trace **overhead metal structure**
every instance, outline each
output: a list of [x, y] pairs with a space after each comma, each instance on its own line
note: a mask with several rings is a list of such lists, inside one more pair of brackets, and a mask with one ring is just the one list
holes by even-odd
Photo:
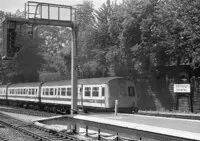
[[21, 51], [20, 47], [16, 47], [15, 45], [15, 41], [16, 35], [22, 32], [24, 33], [24, 31], [22, 31], [22, 27], [28, 27], [32, 26], [32, 31], [28, 31], [33, 33], [33, 27], [38, 25], [42, 25], [61, 26], [68, 27], [72, 29], [71, 35], [72, 39], [72, 44], [71, 42], [72, 48], [71, 76], [72, 86], [72, 98], [71, 113], [74, 113], [74, 110], [77, 110], [77, 74], [75, 66], [76, 66], [76, 60], [77, 52], [76, 54], [77, 45], [77, 41], [76, 18], [76, 9], [71, 6], [56, 4], [46, 3], [40, 2], [28, 1], [25, 5], [25, 14], [23, 18], [10, 17], [6, 17], [3, 21], [2, 26], [3, 24], [3, 50], [2, 59], [8, 60], [12, 60], [15, 56], [17, 52]]
[[29, 2], [25, 3], [25, 19], [29, 22], [27, 23], [33, 24], [44, 25], [48, 25], [61, 26], [72, 27], [73, 21], [75, 21], [75, 9], [71, 6], [62, 5], [56, 4], [44, 3], [31, 1], [27, 1]]

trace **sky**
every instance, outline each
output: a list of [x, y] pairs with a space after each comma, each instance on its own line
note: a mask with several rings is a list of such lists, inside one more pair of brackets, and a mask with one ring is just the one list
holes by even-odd
[[[16, 12], [16, 10], [24, 11], [24, 6], [27, 1], [33, 1], [40, 2], [51, 3], [58, 4], [67, 5], [74, 6], [74, 5], [83, 3], [84, 0], [0, 0], [0, 10], [4, 11], [5, 12], [12, 12], [12, 13]], [[94, 5], [95, 8], [99, 8], [102, 4], [103, 3], [107, 1], [105, 0], [90, 0], [93, 1]]]

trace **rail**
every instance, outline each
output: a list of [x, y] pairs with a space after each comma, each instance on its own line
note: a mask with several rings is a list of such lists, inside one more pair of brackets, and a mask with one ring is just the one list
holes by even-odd
[[[32, 123], [33, 124], [28, 124], [25, 122], [18, 119], [7, 116], [3, 114], [0, 114], [1, 116], [0, 124], [4, 125], [5, 126], [9, 127], [16, 130], [17, 131], [24, 133], [24, 134], [33, 138], [36, 140], [45, 141], [76, 141], [80, 141], [80, 139], [79, 138], [69, 134], [65, 133], [61, 133], [51, 130], [46, 129], [41, 127], [38, 127]], [[7, 117], [6, 119], [4, 118]], [[14, 125], [13, 123], [14, 121]], [[33, 129], [35, 130], [32, 130]]]

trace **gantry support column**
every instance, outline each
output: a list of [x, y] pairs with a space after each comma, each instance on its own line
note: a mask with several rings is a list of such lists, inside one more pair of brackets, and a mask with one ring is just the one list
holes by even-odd
[[75, 23], [74, 22], [72, 26], [71, 39], [72, 39], [71, 44], [72, 49], [71, 50], [71, 80], [72, 92], [71, 90], [72, 94], [72, 97], [71, 102], [72, 100], [71, 107], [71, 115], [73, 115], [76, 110], [77, 112], [77, 28]]

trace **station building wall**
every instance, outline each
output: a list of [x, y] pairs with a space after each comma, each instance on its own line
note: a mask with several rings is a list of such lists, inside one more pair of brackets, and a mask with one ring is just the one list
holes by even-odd
[[[189, 112], [200, 113], [200, 70], [191, 70], [188, 66], [184, 66], [180, 67], [174, 67], [164, 68], [166, 72], [162, 75], [158, 77], [158, 75], [150, 75], [152, 76], [145, 79], [139, 79], [136, 84], [137, 93], [138, 97], [138, 107], [142, 110], [163, 111], [176, 111]], [[191, 86], [191, 92], [189, 93], [174, 93], [173, 88], [173, 86], [176, 82], [176, 84], [189, 83]], [[186, 80], [185, 82], [181, 81], [181, 80], [183, 76], [184, 76]], [[165, 72], [161, 70], [160, 72]]]
[[137, 93], [138, 97], [138, 106], [140, 110], [144, 110], [161, 111], [172, 111], [174, 108], [174, 95], [173, 88], [174, 80], [172, 79], [169, 80], [164, 77], [157, 78], [156, 76], [151, 77], [153, 78], [147, 79], [140, 79], [136, 84]]

